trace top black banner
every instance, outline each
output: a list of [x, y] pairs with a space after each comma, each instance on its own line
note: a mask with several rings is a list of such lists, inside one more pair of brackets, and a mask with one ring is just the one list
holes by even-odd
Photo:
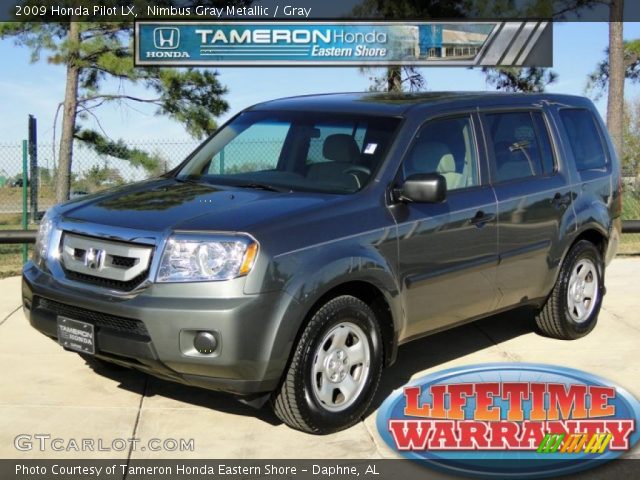
[[394, 0], [341, 0], [337, 1], [285, 0], [206, 0], [202, 1], [176, 0], [149, 1], [145, 0], [105, 0], [100, 2], [80, 0], [0, 0], [0, 22], [62, 22], [79, 21], [102, 22], [126, 22], [136, 20], [179, 20], [218, 21], [228, 19], [266, 20], [283, 19], [299, 21], [304, 20], [337, 19], [361, 19], [394, 21], [405, 20], [524, 20], [532, 18], [545, 18], [553, 21], [590, 22], [615, 21], [640, 21], [640, 2], [629, 0], [515, 0], [511, 2], [494, 2], [483, 0], [454, 0], [438, 1], [408, 0], [401, 2]]

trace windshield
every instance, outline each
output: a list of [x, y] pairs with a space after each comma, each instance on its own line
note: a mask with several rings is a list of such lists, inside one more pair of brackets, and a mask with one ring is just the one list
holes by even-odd
[[178, 172], [177, 179], [192, 180], [224, 185], [280, 191], [296, 190], [335, 193], [352, 193], [358, 191], [369, 182], [383, 158], [399, 123], [399, 118], [345, 115], [314, 112], [276, 112], [257, 111], [242, 113], [208, 140]]

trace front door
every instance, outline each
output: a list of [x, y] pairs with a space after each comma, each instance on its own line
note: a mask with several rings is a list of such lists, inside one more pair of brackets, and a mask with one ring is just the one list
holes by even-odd
[[477, 116], [467, 114], [430, 121], [420, 129], [402, 165], [398, 183], [412, 174], [439, 172], [447, 181], [447, 197], [445, 202], [436, 204], [418, 203], [402, 203], [391, 208], [399, 227], [399, 267], [404, 293], [407, 324], [403, 337], [410, 338], [453, 325], [488, 312], [494, 304], [497, 257], [497, 213], [495, 196], [491, 187], [482, 179], [486, 177], [486, 169], [480, 162], [476, 139]]

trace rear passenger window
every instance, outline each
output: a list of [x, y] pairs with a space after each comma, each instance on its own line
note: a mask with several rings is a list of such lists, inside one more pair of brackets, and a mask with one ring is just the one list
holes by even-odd
[[547, 126], [545, 121], [541, 112], [532, 112], [531, 114], [533, 118], [536, 129], [536, 136], [538, 140], [542, 163], [543, 171], [544, 174], [552, 174], [556, 169], [556, 167], [553, 150]]
[[495, 165], [495, 181], [501, 182], [547, 174], [554, 171], [554, 162], [552, 149], [546, 125], [540, 112], [507, 112], [484, 115], [486, 131], [491, 140]]
[[562, 109], [560, 112], [560, 117], [566, 131], [569, 142], [576, 164], [576, 168], [580, 171], [584, 170], [605, 168], [607, 162], [607, 158], [603, 146], [601, 137], [599, 131], [592, 113], [585, 109]]

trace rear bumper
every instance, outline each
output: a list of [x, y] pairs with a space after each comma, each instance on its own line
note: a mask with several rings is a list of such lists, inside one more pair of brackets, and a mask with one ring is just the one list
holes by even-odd
[[[57, 315], [62, 315], [94, 324], [96, 351], [96, 358], [131, 367], [162, 378], [190, 385], [247, 396], [269, 392], [276, 388], [286, 365], [294, 336], [283, 326], [293, 301], [284, 291], [257, 295], [242, 295], [242, 285], [226, 285], [224, 292], [207, 292], [206, 284], [155, 285], [131, 298], [117, 298], [98, 294], [88, 295], [86, 290], [73, 288], [56, 282], [54, 278], [28, 262], [23, 272], [22, 292], [24, 313], [33, 327], [49, 337], [57, 338]], [[184, 342], [195, 332], [203, 330], [214, 332], [219, 340], [218, 348], [210, 355], [200, 354]]]
[[610, 228], [609, 234], [609, 238], [607, 244], [607, 248], [605, 254], [605, 265], [609, 265], [615, 256], [617, 252], [620, 241], [620, 238], [622, 230], [622, 221], [620, 216], [612, 221]]

